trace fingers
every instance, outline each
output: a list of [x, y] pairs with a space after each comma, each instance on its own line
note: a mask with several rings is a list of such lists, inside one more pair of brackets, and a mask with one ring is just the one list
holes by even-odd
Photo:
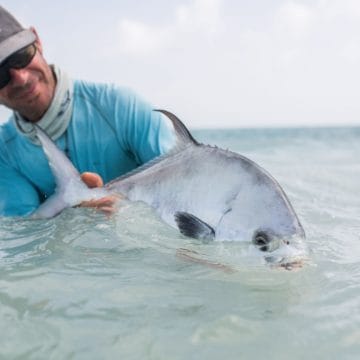
[[[95, 199], [81, 202], [80, 207], [85, 207], [97, 209], [101, 211], [107, 215], [111, 215], [116, 211], [117, 207], [117, 202], [121, 199], [121, 195], [114, 194], [112, 195], [106, 196], [100, 199]], [[81, 176], [82, 181], [90, 188], [103, 187], [103, 180], [98, 174], [90, 172], [84, 172]]]
[[99, 199], [95, 199], [82, 202], [82, 203], [78, 206], [83, 207], [93, 208], [101, 211], [108, 215], [112, 214], [116, 211], [117, 207], [117, 203], [120, 198], [119, 196], [115, 195], [110, 195]]
[[98, 174], [90, 172], [84, 172], [81, 176], [82, 181], [90, 188], [102, 187], [103, 185], [103, 181], [102, 179]]

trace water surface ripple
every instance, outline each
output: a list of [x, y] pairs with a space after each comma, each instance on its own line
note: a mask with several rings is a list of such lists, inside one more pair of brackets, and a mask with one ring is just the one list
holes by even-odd
[[[162, 223], [150, 209], [141, 204], [125, 204], [112, 219], [83, 209], [69, 209], [53, 220], [0, 219], [0, 359], [220, 359], [261, 358], [274, 359], [358, 359], [360, 351], [360, 180], [360, 128], [341, 128], [336, 129], [263, 129], [251, 130], [195, 131], [195, 137], [206, 143], [217, 144], [248, 156], [270, 171], [283, 186], [295, 208], [305, 229], [310, 250], [309, 257], [303, 268], [292, 271], [271, 268], [252, 252], [250, 243], [223, 243], [205, 244], [182, 237], [173, 229]], [[190, 260], [186, 254], [207, 262]]]

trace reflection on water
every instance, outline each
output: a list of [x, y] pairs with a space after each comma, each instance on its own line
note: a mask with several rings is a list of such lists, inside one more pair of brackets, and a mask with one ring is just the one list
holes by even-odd
[[69, 209], [55, 219], [46, 220], [0, 219], [0, 358], [48, 359], [53, 358], [198, 359], [281, 358], [357, 359], [360, 349], [359, 314], [360, 292], [360, 227], [359, 222], [360, 204], [356, 195], [360, 193], [360, 132], [346, 130], [293, 130], [262, 130], [197, 132], [196, 136], [205, 142], [217, 143], [240, 152], [258, 162], [272, 173], [284, 187], [304, 226], [310, 251], [303, 266], [290, 271], [272, 267], [247, 243], [214, 243], [206, 244], [180, 236], [177, 231], [162, 223], [150, 209], [140, 204], [125, 204], [113, 219], [83, 209]]

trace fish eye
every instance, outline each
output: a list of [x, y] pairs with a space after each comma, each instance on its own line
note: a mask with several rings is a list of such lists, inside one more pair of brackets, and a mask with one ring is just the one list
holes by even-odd
[[263, 231], [259, 231], [255, 233], [253, 239], [253, 244], [258, 247], [260, 251], [265, 251], [263, 252], [269, 251], [269, 246], [268, 246], [271, 240], [269, 236]]

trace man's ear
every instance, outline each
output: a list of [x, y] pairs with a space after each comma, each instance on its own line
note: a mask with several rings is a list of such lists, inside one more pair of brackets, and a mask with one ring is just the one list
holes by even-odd
[[30, 27], [30, 30], [35, 34], [36, 38], [35, 43], [38, 51], [42, 54], [43, 54], [43, 49], [41, 41], [35, 28], [34, 27]]

